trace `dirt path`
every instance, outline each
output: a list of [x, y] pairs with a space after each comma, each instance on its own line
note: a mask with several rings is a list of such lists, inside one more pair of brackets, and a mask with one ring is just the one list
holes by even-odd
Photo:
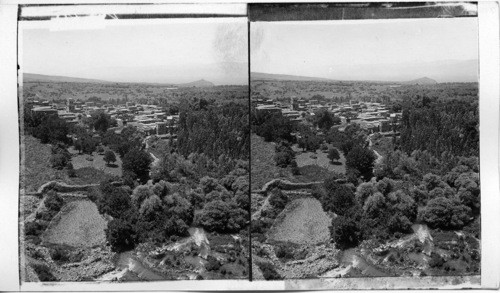
[[151, 151], [150, 153], [151, 157], [152, 155], [153, 161], [151, 165], [153, 167], [157, 166], [159, 164], [160, 160], [159, 158], [155, 156]]
[[163, 248], [172, 251], [179, 251], [194, 242], [199, 248], [200, 246], [200, 251], [198, 255], [199, 257], [206, 258], [210, 252], [210, 248], [209, 241], [203, 228], [192, 227], [188, 229], [190, 236], [186, 238], [180, 240], [175, 243], [169, 245]]
[[133, 253], [129, 251], [130, 252], [124, 252], [120, 254], [117, 262], [115, 270], [102, 276], [97, 279], [97, 281], [108, 281], [128, 279], [136, 280], [155, 281], [164, 280], [167, 278], [160, 274], [149, 269], [133, 256]]
[[266, 209], [270, 205], [269, 200], [269, 196], [266, 196], [261, 206], [253, 213], [251, 218], [253, 219], [257, 219], [261, 217], [260, 216], [262, 212], [262, 210]]
[[373, 134], [372, 134], [367, 137], [368, 144], [369, 143], [368, 147], [374, 152], [377, 157], [375, 163], [380, 164], [382, 162], [383, 156], [378, 153], [374, 148], [373, 150], [373, 143], [371, 138]]

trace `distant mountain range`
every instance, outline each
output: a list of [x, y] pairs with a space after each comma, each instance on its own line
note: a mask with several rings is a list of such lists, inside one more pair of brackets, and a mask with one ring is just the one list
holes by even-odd
[[394, 63], [368, 64], [328, 64], [314, 68], [307, 68], [307, 71], [303, 71], [290, 72], [297, 75], [277, 74], [273, 74], [258, 72], [251, 72], [251, 80], [299, 80], [322, 81], [361, 81], [383, 83], [397, 83], [401, 84], [418, 82], [418, 84], [427, 84], [426, 79], [420, 80], [424, 76], [439, 83], [452, 82], [478, 82], [479, 63], [477, 59], [469, 60], [444, 60], [429, 62]]
[[[117, 83], [115, 82], [97, 79], [91, 79], [81, 78], [62, 76], [44, 75], [40, 74], [24, 73], [23, 76], [23, 82], [63, 82], [86, 83]], [[195, 81], [186, 83], [174, 84], [149, 83], [145, 84], [150, 84], [165, 85], [181, 87], [211, 87], [216, 86], [212, 82], [202, 79]]]
[[[279, 74], [273, 74], [257, 72], [251, 72], [251, 80], [274, 80], [279, 81], [277, 80], [285, 81], [283, 80], [292, 81], [326, 81], [337, 82], [341, 80], [336, 80], [324, 78], [303, 76], [299, 76]], [[367, 81], [365, 82], [395, 83], [413, 85], [424, 85], [435, 84], [439, 83], [436, 80], [426, 77], [416, 79], [407, 81]]]
[[333, 81], [333, 80], [325, 78], [316, 77], [302, 76], [289, 75], [281, 74], [275, 74], [256, 72], [251, 72], [251, 79], [254, 80], [279, 80], [300, 81]]
[[435, 84], [439, 83], [435, 80], [427, 77], [423, 77], [423, 78], [416, 79], [404, 82], [402, 82], [403, 84], [418, 85], [428, 85]]
[[212, 82], [201, 79], [201, 80], [190, 82], [188, 83], [178, 84], [175, 86], [184, 87], [213, 87], [214, 85]]
[[72, 77], [62, 76], [44, 75], [40, 74], [24, 73], [23, 76], [23, 81], [26, 82], [65, 82], [88, 83], [109, 83], [111, 82], [107, 81], [95, 79], [78, 78]]

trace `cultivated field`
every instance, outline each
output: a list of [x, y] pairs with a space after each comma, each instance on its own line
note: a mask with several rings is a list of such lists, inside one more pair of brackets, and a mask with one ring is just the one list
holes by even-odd
[[328, 241], [330, 239], [330, 235], [328, 227], [331, 225], [331, 218], [324, 212], [320, 202], [313, 198], [300, 198], [294, 200], [289, 203], [277, 218], [268, 233], [269, 240], [297, 243], [298, 244], [315, 244]]
[[54, 244], [62, 244], [77, 247], [92, 247], [96, 245], [104, 244], [106, 240], [104, 230], [107, 224], [106, 220], [100, 215], [95, 204], [88, 200], [78, 200], [67, 203], [53, 220], [43, 235], [43, 241]]

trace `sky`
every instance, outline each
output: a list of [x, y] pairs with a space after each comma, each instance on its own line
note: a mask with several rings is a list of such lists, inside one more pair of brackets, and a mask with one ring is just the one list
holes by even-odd
[[247, 26], [246, 19], [230, 19], [226, 21], [198, 20], [192, 22], [163, 20], [162, 24], [127, 25], [108, 25], [103, 29], [52, 31], [47, 28], [32, 29], [27, 27], [23, 29], [22, 42], [22, 72], [40, 74], [99, 79], [112, 81], [139, 82], [181, 83], [204, 79], [217, 84], [248, 84]]
[[402, 81], [425, 77], [433, 78], [439, 82], [462, 81], [477, 81], [478, 59], [478, 29], [477, 18], [461, 18], [447, 19], [432, 19], [348, 21], [290, 22], [283, 23], [269, 22], [251, 23], [251, 71], [269, 73], [321, 77], [342, 80], [377, 80]]

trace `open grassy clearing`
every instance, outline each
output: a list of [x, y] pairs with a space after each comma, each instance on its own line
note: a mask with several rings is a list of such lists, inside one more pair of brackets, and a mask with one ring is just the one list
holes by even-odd
[[[121, 160], [117, 158], [118, 167], [106, 167], [101, 155], [94, 154], [94, 161], [87, 161], [83, 155], [73, 157], [73, 162], [76, 174], [76, 177], [69, 177], [66, 170], [59, 170], [55, 169], [50, 166], [51, 148], [51, 144], [43, 144], [37, 139], [27, 134], [24, 138], [24, 149], [25, 161], [24, 168], [21, 164], [21, 186], [24, 186], [26, 192], [36, 192], [39, 187], [49, 181], [60, 181], [72, 185], [89, 184], [98, 183], [105, 179], [113, 178], [121, 175]], [[84, 161], [85, 163], [80, 164], [79, 161]], [[83, 164], [87, 164], [85, 167]]]
[[21, 164], [21, 186], [24, 186], [26, 192], [34, 192], [43, 184], [52, 180], [59, 180], [64, 182], [68, 182], [68, 176], [66, 171], [53, 169], [50, 165], [51, 147], [49, 144], [43, 144], [37, 139], [29, 135], [24, 135], [24, 150], [25, 148], [24, 157], [25, 155], [24, 168]]
[[300, 174], [295, 176], [296, 181], [305, 183], [312, 182], [316, 182], [323, 181], [327, 179], [332, 177], [334, 173], [322, 167], [315, 165], [307, 165], [299, 168], [300, 172]]
[[337, 164], [332, 164], [328, 158], [328, 153], [320, 150], [318, 150], [315, 152], [303, 152], [296, 144], [292, 148], [296, 153], [296, 159], [298, 167], [301, 167], [309, 165], [316, 165], [324, 168], [330, 171], [341, 173], [345, 173], [345, 162], [346, 160], [343, 154], [339, 150], [340, 158]]
[[[80, 154], [72, 147], [68, 148], [68, 150], [73, 156], [71, 161], [73, 165], [74, 169], [78, 169], [87, 167], [91, 167], [95, 169], [100, 170], [111, 175], [122, 177], [122, 162], [119, 156], [116, 153], [116, 162], [112, 163], [111, 165], [107, 165], [104, 159], [104, 155], [95, 152], [91, 155]], [[90, 157], [93, 160], [89, 160]], [[107, 150], [107, 148], [104, 149]]]
[[281, 168], [276, 166], [274, 159], [275, 151], [275, 147], [273, 143], [265, 142], [263, 138], [255, 134], [252, 134], [251, 139], [251, 189], [254, 190], [259, 189], [266, 183], [271, 180], [280, 178], [295, 181], [291, 173], [288, 168]]
[[43, 241], [54, 244], [61, 244], [79, 247], [90, 247], [103, 244], [106, 242], [104, 229], [107, 227], [107, 222], [99, 213], [95, 204], [88, 200], [76, 200], [66, 204], [59, 213], [52, 221], [50, 225], [42, 236]]
[[98, 170], [91, 167], [86, 167], [75, 170], [77, 177], [70, 178], [69, 184], [78, 185], [93, 184], [97, 184], [104, 180], [117, 180], [118, 177], [109, 174], [101, 170]]

